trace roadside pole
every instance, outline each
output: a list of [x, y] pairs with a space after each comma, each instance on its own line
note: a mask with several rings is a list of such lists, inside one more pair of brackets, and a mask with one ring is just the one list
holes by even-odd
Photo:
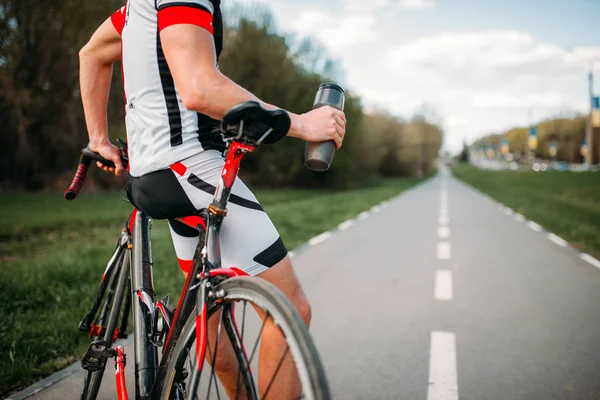
[[557, 146], [557, 142], [556, 139], [553, 139], [551, 143], [550, 142], [549, 153], [551, 157], [552, 164], [552, 168], [555, 169], [556, 167]]
[[529, 151], [530, 165], [531, 167], [535, 163], [536, 151], [538, 142], [537, 133], [537, 127], [532, 125], [531, 125], [529, 129], [529, 134], [528, 145]]
[[[594, 150], [593, 133], [592, 117], [594, 106], [593, 108], [594, 96], [594, 76], [593, 71], [594, 63], [592, 62], [589, 73], [588, 77], [589, 83], [589, 93], [590, 109], [586, 126], [586, 136], [585, 143], [588, 147], [585, 155], [584, 156], [585, 162], [588, 167], [592, 165], [594, 156], [593, 151]], [[583, 151], [583, 144], [582, 146], [582, 153]]]

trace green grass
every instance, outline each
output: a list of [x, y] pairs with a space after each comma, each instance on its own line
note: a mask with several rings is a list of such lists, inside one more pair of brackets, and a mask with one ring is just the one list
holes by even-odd
[[482, 170], [472, 166], [458, 165], [453, 170], [454, 175], [476, 188], [515, 210], [560, 236], [578, 248], [600, 258], [600, 172], [567, 172], [549, 171], [544, 173], [529, 171], [494, 171]]
[[[88, 194], [84, 193], [75, 201], [66, 203], [59, 194], [7, 194], [0, 197], [0, 311], [0, 397], [25, 386], [77, 360], [88, 344], [88, 337], [77, 330], [79, 321], [91, 304], [101, 276], [131, 206], [120, 199], [120, 193]], [[316, 190], [295, 190], [257, 191], [256, 195], [276, 225], [288, 249], [293, 249], [319, 233], [331, 229], [338, 224], [418, 183], [415, 179], [379, 181], [361, 189], [339, 192]], [[159, 296], [171, 294], [171, 304], [177, 301], [183, 280], [178, 267], [166, 221], [155, 221], [152, 232], [153, 253], [156, 291]]]

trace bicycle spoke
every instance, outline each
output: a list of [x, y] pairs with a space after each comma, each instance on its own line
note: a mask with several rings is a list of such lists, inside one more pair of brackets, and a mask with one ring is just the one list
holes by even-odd
[[282, 365], [285, 358], [289, 351], [289, 345], [279, 362], [274, 374], [266, 390], [264, 395], [263, 400], [267, 400], [266, 399], [274, 381]]
[[254, 345], [249, 362], [249, 365], [251, 365], [253, 359], [256, 351], [258, 347], [258, 342], [259, 344], [266, 322], [266, 320], [270, 317], [270, 313], [268, 311], [263, 321], [263, 324], [259, 332], [256, 343]]
[[211, 375], [209, 379], [209, 383], [207, 393], [207, 398], [209, 398], [210, 391], [212, 384], [214, 378], [216, 392], [217, 390], [217, 398], [220, 400], [220, 395], [218, 387], [218, 383], [216, 377], [215, 371], [216, 361], [218, 351], [218, 347], [222, 325], [223, 315], [223, 310], [222, 308], [220, 315], [219, 323], [217, 329], [217, 336], [215, 344], [215, 348], [214, 357], [210, 354], [210, 345], [209, 348], [209, 354], [212, 360], [212, 366], [211, 371], [212, 369]]
[[[244, 301], [243, 311], [242, 316], [242, 326], [241, 333], [240, 342], [243, 348], [244, 333], [245, 321], [246, 308], [247, 302]], [[238, 377], [236, 395], [236, 399], [234, 400], [239, 400], [240, 388], [242, 371], [241, 368], [238, 368]], [[233, 306], [232, 308], [232, 312], [235, 312], [233, 311]], [[236, 329], [237, 331], [237, 327], [236, 325]]]

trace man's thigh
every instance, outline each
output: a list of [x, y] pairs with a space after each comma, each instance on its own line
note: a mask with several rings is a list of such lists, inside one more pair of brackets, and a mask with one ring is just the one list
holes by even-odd
[[308, 325], [311, 315], [310, 306], [304, 292], [300, 282], [297, 277], [293, 269], [289, 256], [286, 256], [285, 258], [266, 271], [258, 275], [259, 278], [264, 279], [277, 287], [292, 303], [297, 309], [303, 319]]

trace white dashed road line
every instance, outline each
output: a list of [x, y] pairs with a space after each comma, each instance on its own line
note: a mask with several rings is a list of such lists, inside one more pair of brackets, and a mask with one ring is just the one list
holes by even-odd
[[525, 217], [521, 214], [517, 213], [515, 213], [514, 218], [519, 222], [523, 222], [525, 221]]
[[553, 233], [548, 233], [547, 238], [556, 244], [562, 247], [566, 247], [568, 243], [563, 239]]
[[314, 246], [323, 242], [330, 238], [333, 235], [329, 232], [325, 232], [309, 240], [309, 245]]
[[338, 229], [342, 231], [347, 229], [355, 224], [355, 221], [353, 220], [349, 220], [342, 223], [338, 226]]
[[440, 216], [439, 221], [439, 225], [448, 225], [449, 221], [449, 218], [446, 216]]
[[448, 270], [437, 270], [435, 278], [434, 295], [436, 300], [445, 301], [451, 301], [453, 298], [453, 287], [452, 272]]
[[540, 225], [532, 221], [529, 221], [527, 224], [528, 227], [537, 232], [541, 232], [542, 228]]
[[370, 214], [368, 211], [366, 211], [362, 213], [356, 218], [359, 220], [364, 220], [368, 218]]
[[429, 377], [429, 383], [427, 397], [428, 400], [458, 400], [457, 368], [456, 359], [456, 337], [455, 333], [434, 331], [431, 334], [430, 354]]
[[582, 253], [580, 256], [582, 260], [586, 261], [587, 262], [593, 266], [599, 269], [600, 269], [600, 261], [593, 257], [588, 254]]
[[449, 242], [439, 242], [437, 246], [437, 258], [440, 260], [449, 260], [451, 257], [451, 247]]
[[449, 237], [450, 235], [450, 228], [446, 226], [440, 226], [438, 229], [438, 238], [443, 239], [445, 239]]

